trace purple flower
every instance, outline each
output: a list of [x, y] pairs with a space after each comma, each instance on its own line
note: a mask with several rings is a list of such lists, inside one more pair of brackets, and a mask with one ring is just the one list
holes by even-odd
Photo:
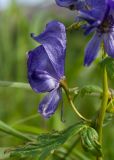
[[87, 22], [86, 24], [82, 26], [85, 31], [86, 36], [87, 35], [92, 32], [94, 31], [95, 33], [93, 37], [89, 42], [85, 50], [85, 55], [84, 64], [88, 66], [89, 65], [90, 65], [95, 58], [96, 58], [97, 54], [100, 49], [102, 41], [104, 43], [104, 47], [107, 54], [112, 57], [114, 58], [114, 11], [110, 6], [109, 1], [105, 0], [95, 0], [97, 1], [91, 0], [87, 0], [88, 3], [90, 7], [90, 9], [86, 10], [81, 9], [77, 12], [79, 13], [78, 18], [80, 20], [84, 20]]
[[60, 80], [65, 78], [64, 77], [64, 68], [66, 49], [66, 35], [65, 26], [61, 23], [57, 21], [50, 21], [46, 26], [45, 30], [40, 35], [36, 36], [35, 37], [32, 33], [32, 38], [38, 42], [42, 44], [28, 53], [28, 59], [27, 63], [28, 71], [28, 79], [32, 89], [38, 93], [41, 93], [48, 92], [44, 99], [40, 102], [38, 111], [46, 118], [49, 118], [55, 111], [56, 110], [62, 95], [61, 96], [61, 91]]
[[114, 0], [108, 0], [108, 2], [111, 8], [112, 7], [114, 10]]
[[82, 27], [85, 31], [85, 33], [86, 35], [94, 31], [95, 33], [93, 37], [89, 43], [88, 44], [85, 50], [85, 55], [84, 64], [86, 65], [90, 65], [94, 59], [95, 59], [100, 48], [101, 42], [105, 43], [104, 44], [105, 50], [109, 56], [113, 57], [114, 59], [114, 9], [114, 0], [56, 0], [56, 3], [60, 6], [69, 8], [73, 8], [77, 10], [78, 11], [78, 15], [76, 18], [77, 21], [83, 21], [87, 22], [86, 24], [82, 25]]
[[[105, 6], [106, 0], [55, 0], [57, 5], [59, 5], [59, 6], [68, 8], [72, 10], [76, 10], [81, 11], [87, 15], [92, 18], [97, 18], [102, 19], [104, 14], [105, 13], [101, 11], [106, 7]], [[101, 9], [102, 7], [102, 10]]]
[[81, 8], [82, 10], [82, 8], [84, 5], [83, 6], [83, 1], [77, 0], [55, 0], [57, 5], [59, 5], [59, 6], [68, 8], [72, 10], [76, 10], [75, 9], [77, 10]]
[[[109, 3], [105, 2], [105, 4], [104, 8], [101, 7], [101, 11], [103, 10], [104, 15], [103, 18], [100, 19], [96, 17], [97, 18], [91, 18], [91, 14], [86, 14], [85, 12], [81, 11], [80, 18], [87, 21], [87, 24], [83, 26], [84, 30], [85, 30], [85, 34], [88, 34], [94, 31], [95, 33], [93, 37], [89, 42], [85, 50], [85, 55], [84, 64], [88, 66], [88, 64], [89, 66], [96, 57], [100, 48], [102, 41], [104, 44], [104, 48], [106, 53], [113, 58], [114, 58], [114, 11], [109, 5]], [[92, 0], [90, 1], [94, 2]], [[105, 1], [101, 0], [102, 1], [104, 2]], [[98, 5], [97, 3], [96, 5]], [[97, 6], [96, 7], [97, 9]], [[94, 12], [93, 13], [94, 15]]]

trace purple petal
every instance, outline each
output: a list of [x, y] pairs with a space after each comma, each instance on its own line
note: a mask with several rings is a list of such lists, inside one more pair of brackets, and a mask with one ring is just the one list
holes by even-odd
[[68, 9], [71, 5], [72, 6], [76, 4], [76, 0], [55, 0], [57, 4], [58, 5], [62, 7], [68, 7]]
[[110, 7], [114, 9], [114, 0], [108, 0], [108, 5], [109, 3]]
[[87, 35], [95, 31], [96, 31], [96, 29], [99, 25], [100, 22], [99, 21], [95, 21], [94, 23], [90, 25], [91, 24], [85, 24], [81, 26], [82, 28], [83, 30], [84, 28], [84, 34]]
[[39, 111], [40, 115], [41, 113], [43, 117], [48, 118], [53, 114], [54, 114], [54, 113], [56, 110], [60, 100], [61, 100], [61, 91], [59, 87], [58, 89], [56, 89], [52, 91], [46, 95], [39, 105], [38, 113]]
[[[97, 20], [101, 20], [99, 21], [103, 20], [104, 16], [105, 16], [105, 12], [107, 9], [107, 5], [105, 1], [106, 0], [85, 0], [85, 3], [83, 8], [79, 10], [82, 12], [88, 15], [88, 17], [93, 17], [95, 21], [95, 18]], [[102, 11], [103, 9], [103, 13]]]
[[105, 51], [106, 51], [108, 55], [114, 58], [114, 31], [112, 31], [112, 32], [104, 34], [103, 36], [104, 42]]
[[70, 9], [73, 10], [75, 9], [78, 10], [83, 8], [83, 5], [84, 1], [76, 0], [56, 0], [56, 4], [62, 7], [65, 7]]
[[100, 8], [105, 5], [106, 5], [106, 0], [84, 0], [87, 2], [88, 6], [90, 6], [91, 8], [91, 6], [95, 8], [97, 7], [101, 7]]
[[38, 36], [36, 36], [32, 35], [33, 38], [37, 41], [42, 44], [45, 49], [48, 56], [53, 66], [53, 67], [56, 71], [57, 75], [61, 78], [64, 74], [64, 66], [66, 50], [66, 35], [65, 26], [61, 23], [57, 21], [52, 21], [46, 25], [46, 27], [45, 31]]
[[85, 65], [89, 66], [96, 57], [98, 52], [100, 48], [100, 45], [102, 40], [102, 36], [100, 36], [97, 32], [92, 38], [87, 45], [86, 49], [85, 50], [85, 54], [84, 65]]
[[28, 66], [28, 79], [30, 84], [34, 91], [38, 92], [42, 92], [49, 91], [53, 89], [54, 89], [58, 82], [57, 83], [57, 78], [58, 78], [54, 69], [50, 61], [44, 48], [42, 47], [44, 46], [40, 46], [36, 48], [28, 53], [27, 68]]

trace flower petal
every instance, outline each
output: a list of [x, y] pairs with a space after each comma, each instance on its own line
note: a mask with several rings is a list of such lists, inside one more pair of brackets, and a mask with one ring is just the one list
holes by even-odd
[[62, 7], [64, 7], [68, 8], [72, 10], [76, 9], [79, 10], [77, 9], [82, 9], [83, 8], [83, 4], [84, 2], [79, 0], [75, 1], [77, 0], [56, 0], [56, 4]]
[[104, 43], [105, 50], [109, 56], [112, 56], [110, 57], [114, 58], [114, 31], [110, 32], [112, 33], [107, 33], [103, 35]]
[[66, 35], [65, 26], [61, 23], [57, 21], [51, 21], [51, 22], [47, 24], [45, 31], [38, 36], [34, 36], [32, 33], [32, 37], [37, 41], [41, 43], [45, 49], [48, 56], [52, 64], [54, 69], [56, 70], [56, 74], [61, 78], [63, 75], [64, 77], [64, 66], [66, 51]]
[[114, 9], [114, 0], [108, 0], [107, 2], [110, 6], [110, 7]]
[[39, 111], [40, 115], [41, 113], [43, 117], [48, 118], [53, 114], [54, 114], [54, 113], [56, 110], [60, 100], [61, 100], [61, 91], [59, 87], [58, 89], [56, 89], [52, 91], [46, 95], [39, 105], [38, 113]]
[[102, 36], [97, 33], [93, 36], [93, 37], [89, 42], [87, 45], [87, 46], [85, 50], [85, 54], [84, 65], [85, 65], [89, 66], [96, 57], [98, 52], [100, 48], [100, 44], [102, 40]]
[[28, 79], [30, 84], [34, 91], [38, 92], [42, 92], [49, 91], [53, 89], [54, 89], [58, 82], [57, 83], [57, 78], [58, 78], [56, 74], [55, 70], [54, 70], [52, 65], [43, 46], [40, 46], [36, 48], [28, 53], [27, 68], [28, 66]]
[[[80, 11], [88, 15], [88, 17], [93, 17], [94, 19], [95, 21], [95, 19], [98, 20], [102, 21], [105, 15], [105, 11], [107, 10], [107, 5], [105, 1], [106, 0], [85, 0], [85, 3], [82, 9], [80, 9]], [[104, 12], [102, 12], [103, 9]]]

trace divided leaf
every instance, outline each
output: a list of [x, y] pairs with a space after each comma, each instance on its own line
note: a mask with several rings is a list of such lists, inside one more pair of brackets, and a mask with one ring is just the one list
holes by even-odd
[[87, 126], [87, 127], [82, 130], [81, 133], [81, 139], [82, 145], [85, 150], [85, 151], [89, 152], [94, 155], [97, 156], [102, 156], [102, 149], [100, 143], [98, 141], [98, 134], [95, 129]]
[[82, 97], [89, 94], [89, 95], [92, 94], [90, 95], [94, 94], [92, 95], [97, 94], [101, 95], [102, 94], [102, 90], [99, 86], [95, 85], [88, 85], [84, 86], [80, 91], [80, 94]]
[[84, 128], [86, 127], [86, 125], [82, 123], [78, 123], [76, 124], [72, 126], [71, 126], [63, 131], [57, 132], [59, 131], [55, 131], [51, 133], [43, 134], [39, 135], [34, 143], [29, 143], [23, 146], [16, 148], [11, 151], [11, 157], [16, 156], [23, 158], [21, 157], [27, 157], [31, 155], [32, 156], [36, 155], [38, 156], [39, 154], [39, 160], [45, 159], [50, 153], [65, 143], [68, 139], [77, 134]]

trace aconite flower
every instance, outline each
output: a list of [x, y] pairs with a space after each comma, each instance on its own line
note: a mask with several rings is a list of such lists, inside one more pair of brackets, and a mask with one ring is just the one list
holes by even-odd
[[78, 15], [76, 16], [76, 20], [81, 21], [85, 21], [86, 23], [81, 26], [84, 30], [85, 31], [85, 35], [87, 35], [93, 32], [94, 32], [94, 35], [87, 45], [85, 49], [85, 51], [84, 64], [88, 66], [91, 64], [98, 54], [99, 51], [102, 43], [103, 43], [104, 49], [107, 54], [111, 57], [114, 58], [114, 1], [112, 0], [56, 0], [56, 3], [60, 6], [70, 8], [71, 5], [74, 5], [74, 7], [77, 11]]
[[40, 103], [39, 106], [38, 112], [41, 113], [43, 117], [48, 118], [54, 113], [62, 97], [60, 81], [65, 78], [64, 75], [64, 67], [66, 51], [66, 35], [65, 26], [61, 23], [57, 21], [52, 21], [47, 24], [45, 29], [40, 35], [36, 36], [32, 33], [32, 38], [41, 44], [41, 45], [34, 49], [30, 51], [29, 50], [27, 63], [28, 71], [28, 80], [33, 90], [38, 93], [43, 93], [47, 92], [47, 94]]
[[[87, 24], [83, 25], [84, 31], [85, 29], [85, 34], [87, 35], [92, 32], [94, 32], [94, 34], [92, 38], [87, 45], [85, 49], [85, 53], [84, 64], [88, 66], [89, 65], [90, 65], [97, 56], [101, 46], [102, 43], [104, 47], [104, 51], [111, 57], [114, 58], [114, 11], [112, 7], [111, 8], [108, 2], [105, 2], [105, 7], [103, 9], [101, 6], [101, 10], [104, 15], [102, 19], [100, 21], [100, 19], [96, 17], [97, 18], [92, 18], [87, 15], [86, 14], [82, 12], [83, 14], [79, 16], [86, 21], [87, 21]], [[104, 2], [105, 1], [101, 0], [102, 1]], [[97, 9], [97, 6], [96, 7]], [[94, 15], [94, 12], [93, 13]], [[91, 14], [90, 15], [91, 17]]]

